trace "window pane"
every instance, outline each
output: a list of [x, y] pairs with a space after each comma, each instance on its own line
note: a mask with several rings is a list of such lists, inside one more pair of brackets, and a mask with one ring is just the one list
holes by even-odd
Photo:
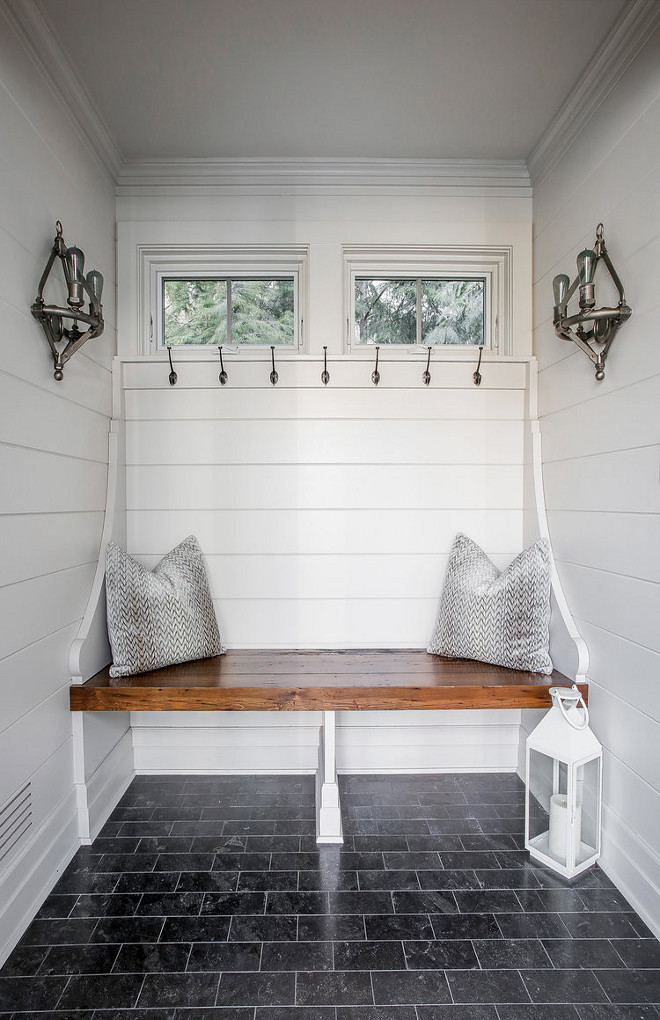
[[416, 328], [417, 284], [415, 279], [390, 280], [358, 278], [355, 282], [355, 342], [362, 344], [416, 344]]
[[198, 345], [227, 343], [227, 285], [225, 280], [168, 279], [163, 281], [163, 339], [165, 345], [179, 345], [183, 344]]
[[484, 328], [485, 282], [481, 280], [445, 280], [423, 279], [421, 283], [422, 329], [422, 343], [431, 344], [482, 345], [484, 341]]
[[294, 289], [293, 278], [288, 279], [232, 280], [232, 342], [241, 344], [270, 345], [294, 344]]

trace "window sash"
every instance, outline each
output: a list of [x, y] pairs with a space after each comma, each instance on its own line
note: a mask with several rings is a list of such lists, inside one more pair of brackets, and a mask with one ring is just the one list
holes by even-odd
[[[162, 349], [168, 345], [168, 339], [166, 335], [166, 289], [168, 283], [191, 281], [202, 283], [213, 283], [218, 282], [226, 284], [225, 301], [225, 328], [224, 337], [220, 330], [212, 340], [199, 343], [180, 342], [172, 345], [176, 347], [202, 350], [219, 345], [236, 345], [246, 349], [258, 349], [274, 345], [289, 349], [296, 350], [298, 343], [297, 323], [298, 319], [298, 274], [294, 272], [288, 273], [213, 274], [209, 273], [203, 275], [189, 271], [188, 273], [160, 273], [160, 287], [158, 347]], [[238, 285], [244, 282], [286, 282], [292, 284], [293, 308], [291, 339], [283, 341], [273, 338], [257, 343], [243, 341], [235, 335], [237, 328], [235, 324], [236, 314], [233, 308], [232, 293], [233, 285]]]
[[[481, 335], [475, 342], [464, 344], [440, 340], [430, 341], [430, 345], [457, 348], [471, 348], [491, 345], [486, 343], [488, 335], [488, 309], [490, 296], [487, 276], [482, 274], [436, 274], [426, 273], [419, 275], [400, 273], [377, 273], [367, 274], [357, 271], [352, 274], [351, 294], [352, 298], [350, 319], [352, 324], [353, 343], [359, 347], [380, 343], [399, 348], [414, 345], [429, 345], [428, 334], [424, 336], [424, 285], [432, 283], [467, 283], [474, 282], [481, 285]], [[410, 282], [415, 284], [415, 323], [415, 339], [405, 339], [381, 340], [361, 339], [358, 332], [357, 314], [359, 284], [368, 283], [385, 283], [390, 282], [394, 284]], [[408, 316], [412, 311], [412, 305], [407, 311]]]

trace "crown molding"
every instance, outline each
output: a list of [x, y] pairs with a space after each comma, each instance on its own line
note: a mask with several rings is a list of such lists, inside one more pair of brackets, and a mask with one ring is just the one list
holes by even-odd
[[347, 195], [419, 195], [531, 197], [529, 174], [524, 160], [363, 159], [355, 158], [230, 158], [224, 159], [156, 160], [132, 161], [124, 164], [119, 173], [117, 192], [119, 196], [220, 194], [231, 195]]
[[560, 161], [623, 75], [652, 33], [660, 23], [660, 3], [656, 0], [635, 0], [625, 10], [531, 153], [527, 160], [531, 181], [534, 187], [547, 177]]
[[120, 149], [71, 64], [50, 24], [33, 0], [4, 0], [4, 6], [9, 20], [17, 35], [70, 122], [110, 182], [115, 186], [123, 159]]

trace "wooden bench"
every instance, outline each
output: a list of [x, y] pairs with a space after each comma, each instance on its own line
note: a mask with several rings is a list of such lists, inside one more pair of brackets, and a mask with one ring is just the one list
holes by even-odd
[[[471, 709], [545, 708], [550, 706], [549, 686], [571, 684], [567, 678], [556, 671], [550, 676], [518, 671], [472, 661], [441, 658], [422, 651], [380, 650], [327, 651], [233, 650], [216, 658], [200, 660], [128, 678], [111, 678], [107, 667], [83, 683], [70, 686], [71, 711], [321, 711], [323, 720], [319, 738], [319, 760], [316, 775], [317, 837], [318, 843], [343, 843], [336, 761], [336, 711], [358, 710]], [[587, 689], [584, 683], [579, 687], [586, 700]]]
[[[73, 711], [220, 711], [265, 710], [269, 711], [338, 710], [540, 708], [550, 707], [549, 686], [571, 684], [567, 678], [556, 671], [551, 676], [519, 671], [468, 660], [446, 659], [423, 651], [378, 649], [345, 651], [232, 650], [219, 657], [192, 662], [126, 678], [110, 679], [108, 666], [81, 685], [70, 686], [70, 706]], [[586, 684], [580, 687], [586, 698]]]

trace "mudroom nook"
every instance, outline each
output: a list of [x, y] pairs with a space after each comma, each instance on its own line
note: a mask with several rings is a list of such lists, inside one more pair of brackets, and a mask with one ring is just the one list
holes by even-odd
[[660, 567], [656, 342], [660, 109], [660, 7], [655, 0], [332, 0], [328, 4], [219, 0], [0, 0], [2, 304], [2, 646], [0, 660], [0, 1016], [9, 1020], [208, 1020], [660, 1020], [660, 771], [658, 767]]

